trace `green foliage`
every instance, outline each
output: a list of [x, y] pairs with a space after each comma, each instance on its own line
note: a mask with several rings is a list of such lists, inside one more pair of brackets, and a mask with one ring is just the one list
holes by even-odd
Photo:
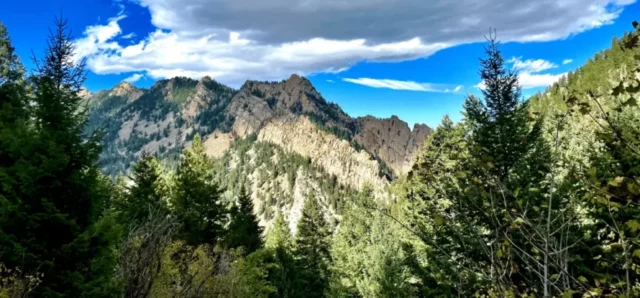
[[230, 248], [236, 248], [243, 247], [244, 251], [249, 254], [262, 247], [262, 228], [259, 226], [258, 221], [253, 211], [254, 207], [251, 197], [242, 185], [238, 199], [238, 205], [232, 207], [230, 211], [231, 217], [224, 240], [225, 247]]
[[148, 218], [150, 210], [156, 210], [168, 215], [167, 199], [167, 186], [162, 177], [163, 172], [155, 157], [147, 153], [143, 153], [139, 162], [134, 165], [131, 177], [131, 185], [127, 186], [127, 182], [121, 181], [120, 185], [121, 193], [120, 197], [115, 202], [114, 206], [122, 215], [124, 221], [134, 225], [140, 224], [144, 220]]
[[[403, 233], [393, 221], [383, 213], [389, 212], [386, 207], [378, 206], [372, 200], [372, 190], [364, 189], [359, 198], [353, 202], [346, 208], [344, 217], [336, 234], [331, 250], [333, 261], [332, 271], [331, 296], [342, 297], [410, 297], [413, 290], [410, 271], [405, 264], [406, 257], [402, 245]], [[386, 209], [378, 212], [378, 208]]]
[[219, 201], [220, 190], [213, 179], [212, 162], [205, 153], [200, 136], [196, 135], [190, 148], [186, 149], [177, 169], [173, 196], [171, 203], [174, 214], [182, 224], [178, 237], [190, 245], [210, 244], [215, 245], [222, 235], [221, 217], [224, 212]]
[[231, 262], [228, 272], [222, 274], [217, 277], [214, 287], [215, 291], [208, 296], [211, 297], [236, 297], [240, 298], [249, 297], [270, 297], [277, 291], [267, 280], [268, 272], [264, 265], [264, 257], [261, 249], [245, 258], [241, 257], [243, 254], [242, 249], [236, 251], [230, 251], [225, 258]]
[[306, 289], [306, 297], [323, 297], [328, 290], [329, 277], [329, 265], [331, 261], [331, 257], [329, 251], [331, 243], [331, 231], [329, 226], [325, 219], [320, 205], [317, 199], [311, 194], [306, 201], [302, 211], [302, 216], [298, 224], [298, 231], [295, 240], [295, 254], [298, 267], [298, 274], [303, 288]]
[[[7, 46], [6, 31], [0, 29], [0, 38], [3, 78], [0, 92], [2, 100], [0, 126], [3, 135], [2, 164], [0, 168], [0, 198], [2, 202], [0, 226], [0, 261], [11, 268], [19, 267], [26, 272], [46, 272], [41, 283], [35, 290], [35, 295], [43, 297], [84, 296], [102, 297], [110, 295], [109, 277], [113, 271], [104, 269], [112, 252], [109, 248], [117, 238], [118, 225], [103, 224], [102, 215], [109, 200], [110, 192], [105, 188], [97, 164], [100, 151], [100, 134], [85, 136], [86, 114], [78, 94], [85, 77], [83, 63], [74, 63], [74, 47], [64, 20], [56, 20], [56, 27], [50, 35], [45, 56], [37, 62], [35, 74], [30, 78], [33, 90], [29, 97], [22, 97], [29, 89], [20, 90], [19, 67], [13, 61], [11, 47]], [[5, 139], [5, 133], [13, 131], [13, 136]], [[15, 116], [7, 118], [9, 108]]]

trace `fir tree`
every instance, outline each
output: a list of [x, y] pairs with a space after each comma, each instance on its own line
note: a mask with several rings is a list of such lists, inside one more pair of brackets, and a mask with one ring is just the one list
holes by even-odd
[[[103, 186], [97, 163], [101, 150], [100, 134], [94, 134], [87, 137], [83, 135], [86, 118], [78, 94], [85, 77], [84, 62], [75, 63], [73, 40], [68, 33], [66, 21], [58, 19], [48, 41], [48, 47], [43, 60], [35, 60], [36, 69], [32, 78], [33, 94], [29, 118], [33, 123], [28, 132], [17, 136], [31, 136], [9, 146], [16, 151], [3, 162], [0, 196], [11, 203], [10, 222], [2, 221], [0, 227], [3, 244], [0, 253], [0, 261], [11, 267], [20, 267], [26, 272], [40, 271], [45, 273], [41, 284], [36, 290], [36, 297], [77, 297], [88, 296], [97, 297], [111, 295], [113, 288], [108, 282], [112, 270], [105, 270], [102, 261], [109, 258], [111, 241], [119, 237], [111, 237], [116, 226], [101, 223], [101, 219], [109, 194]], [[10, 102], [17, 103], [23, 100], [15, 98]], [[5, 43], [3, 51], [8, 48]], [[10, 56], [3, 54], [3, 58]]]
[[168, 214], [166, 191], [163, 186], [162, 176], [162, 171], [156, 158], [147, 152], [143, 152], [139, 161], [133, 167], [131, 175], [131, 181], [132, 185], [130, 187], [124, 186], [125, 190], [123, 192], [121, 200], [117, 202], [117, 209], [121, 211], [125, 221], [132, 224], [137, 225], [148, 219], [151, 209], [158, 213]]
[[254, 207], [251, 197], [246, 191], [244, 185], [242, 185], [238, 198], [238, 205], [233, 207], [230, 211], [231, 216], [231, 220], [225, 236], [225, 246], [229, 248], [234, 248], [243, 247], [245, 253], [249, 254], [262, 247], [262, 228], [259, 226], [258, 221], [253, 211]]
[[299, 285], [296, 265], [296, 261], [292, 252], [292, 238], [288, 227], [281, 213], [278, 213], [274, 222], [266, 237], [265, 250], [271, 255], [269, 264], [267, 268], [268, 272], [268, 282], [275, 287], [276, 291], [272, 297], [297, 297], [304, 295], [302, 289], [298, 288]]
[[469, 96], [464, 105], [464, 110], [475, 141], [476, 153], [481, 159], [492, 164], [492, 173], [496, 175], [501, 179], [505, 179], [509, 172], [526, 152], [539, 136], [539, 127], [530, 128], [529, 121], [529, 109], [528, 104], [521, 101], [521, 87], [519, 86], [517, 73], [506, 68], [505, 62], [499, 49], [495, 34], [490, 34], [488, 39], [489, 45], [485, 47], [487, 58], [481, 60], [480, 76], [485, 86], [482, 92], [484, 100], [480, 100], [474, 96]]
[[193, 246], [207, 243], [214, 245], [221, 237], [222, 228], [220, 222], [222, 213], [222, 208], [219, 202], [220, 190], [214, 181], [212, 161], [205, 155], [200, 135], [196, 133], [191, 148], [185, 150], [177, 169], [175, 185], [175, 193], [172, 199], [172, 205], [175, 216], [182, 225], [178, 237]]
[[298, 229], [295, 241], [296, 249], [295, 253], [298, 266], [298, 270], [299, 278], [301, 283], [300, 287], [305, 289], [305, 297], [324, 297], [328, 288], [329, 274], [328, 267], [330, 263], [330, 251], [329, 253], [331, 232], [328, 225], [323, 216], [322, 209], [314, 195], [311, 192], [304, 205], [301, 218], [298, 224]]

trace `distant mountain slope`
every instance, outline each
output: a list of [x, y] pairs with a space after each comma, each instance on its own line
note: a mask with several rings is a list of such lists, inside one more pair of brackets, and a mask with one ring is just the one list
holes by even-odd
[[[415, 125], [413, 130], [404, 122], [394, 116], [389, 119], [378, 119], [373, 117], [351, 118], [336, 104], [328, 103], [306, 78], [294, 75], [287, 80], [279, 82], [264, 82], [248, 81], [238, 90], [219, 84], [207, 76], [198, 81], [187, 78], [175, 78], [159, 81], [149, 89], [139, 89], [128, 83], [120, 83], [112, 89], [87, 96], [90, 108], [89, 131], [105, 129], [105, 149], [101, 159], [101, 164], [106, 173], [111, 175], [126, 172], [142, 151], [155, 153], [169, 162], [174, 161], [196, 133], [200, 133], [205, 140], [205, 147], [210, 155], [220, 157], [235, 140], [255, 134], [267, 139], [274, 136], [260, 132], [267, 127], [271, 132], [284, 123], [312, 123], [315, 128], [325, 134], [331, 134], [346, 141], [347, 146], [355, 149], [340, 156], [327, 151], [323, 153], [334, 160], [322, 159], [325, 165], [342, 164], [344, 168], [331, 170], [335, 173], [360, 173], [360, 178], [349, 178], [353, 185], [361, 186], [363, 179], [370, 181], [365, 172], [374, 170], [381, 176], [389, 178], [407, 173], [413, 163], [414, 156], [431, 130], [425, 125]], [[303, 147], [309, 135], [289, 133], [286, 139], [278, 144], [302, 155], [312, 149]], [[367, 156], [371, 163], [364, 162], [362, 156]], [[297, 130], [296, 126], [289, 126], [289, 130]], [[278, 139], [271, 139], [271, 143], [278, 143]], [[319, 153], [315, 152], [317, 158], [321, 161]]]

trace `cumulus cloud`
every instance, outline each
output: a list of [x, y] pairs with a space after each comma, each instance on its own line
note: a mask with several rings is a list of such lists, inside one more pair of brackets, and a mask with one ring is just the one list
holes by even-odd
[[123, 38], [131, 33], [123, 33], [118, 23], [124, 16], [110, 19], [107, 24], [100, 24], [86, 28], [82, 38], [77, 41], [78, 58], [87, 58], [89, 69], [100, 74], [131, 72], [142, 73], [154, 78], [162, 78], [180, 75], [195, 77], [208, 75], [224, 83], [238, 85], [248, 78], [263, 80], [277, 80], [288, 77], [292, 73], [307, 74], [321, 72], [340, 72], [361, 61], [400, 61], [426, 57], [440, 50], [460, 44], [481, 41], [489, 27], [497, 28], [500, 40], [522, 42], [555, 40], [612, 23], [632, 0], [544, 0], [523, 2], [519, 0], [470, 0], [448, 1], [400, 0], [391, 2], [387, 0], [271, 0], [137, 0], [129, 2], [149, 9], [155, 30], [138, 43], [125, 44]]
[[404, 81], [388, 79], [356, 78], [358, 79], [350, 78], [344, 78], [343, 81], [366, 86], [376, 88], [383, 88], [397, 90], [422, 91], [423, 92], [459, 92], [462, 88], [462, 86], [453, 86], [442, 84], [421, 83], [413, 81]]
[[124, 79], [123, 81], [131, 83], [137, 82], [139, 80], [145, 75], [142, 74], [134, 74]]
[[573, 60], [571, 59], [564, 59], [562, 62], [563, 65], [569, 64], [573, 62]]

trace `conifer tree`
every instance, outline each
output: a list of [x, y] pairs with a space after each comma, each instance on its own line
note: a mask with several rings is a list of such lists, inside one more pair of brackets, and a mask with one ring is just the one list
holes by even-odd
[[168, 214], [166, 191], [161, 177], [162, 171], [156, 158], [147, 152], [143, 152], [139, 161], [133, 167], [131, 175], [131, 187], [123, 186], [126, 188], [117, 204], [117, 209], [123, 213], [124, 219], [127, 222], [134, 225], [140, 224], [148, 218], [151, 210], [157, 213], [161, 213]]
[[328, 289], [330, 256], [330, 251], [329, 253], [331, 232], [328, 224], [324, 218], [321, 207], [314, 195], [311, 192], [304, 205], [301, 218], [298, 224], [298, 229], [295, 241], [295, 251], [299, 277], [301, 283], [300, 287], [304, 289], [306, 297], [323, 297]]
[[300, 284], [298, 280], [298, 274], [296, 266], [296, 261], [292, 252], [293, 247], [292, 238], [287, 224], [281, 212], [278, 214], [274, 222], [266, 237], [265, 251], [271, 254], [271, 260], [267, 269], [269, 273], [268, 278], [269, 283], [275, 287], [276, 291], [273, 297], [299, 297], [304, 295], [304, 290], [299, 288]]
[[489, 44], [485, 48], [486, 58], [481, 60], [480, 76], [485, 86], [482, 92], [484, 100], [482, 101], [472, 95], [468, 97], [464, 105], [464, 111], [473, 135], [475, 150], [475, 154], [485, 161], [493, 164], [491, 172], [501, 179], [505, 179], [509, 172], [523, 156], [539, 136], [539, 127], [535, 126], [532, 130], [529, 124], [529, 108], [527, 103], [521, 101], [521, 88], [518, 82], [518, 73], [508, 70], [503, 59], [495, 33], [491, 33], [488, 39]]
[[273, 248], [282, 247], [287, 249], [291, 249], [292, 245], [292, 239], [290, 231], [287, 225], [281, 212], [279, 212], [274, 221], [271, 228], [268, 232], [266, 238], [265, 246], [269, 248]]
[[219, 202], [220, 190], [214, 179], [212, 161], [206, 156], [200, 135], [196, 134], [190, 148], [185, 150], [177, 169], [175, 185], [175, 192], [172, 199], [172, 209], [181, 226], [178, 237], [194, 247], [204, 243], [215, 245], [222, 235], [221, 220], [222, 208]]
[[[26, 272], [39, 271], [45, 273], [35, 295], [41, 297], [78, 297], [87, 296], [98, 297], [110, 295], [113, 289], [106, 281], [113, 270], [105, 270], [103, 265], [98, 265], [112, 250], [110, 246], [117, 237], [110, 237], [115, 226], [99, 223], [110, 193], [103, 187], [97, 162], [101, 149], [100, 134], [94, 134], [87, 137], [83, 134], [86, 118], [78, 94], [85, 77], [84, 63], [75, 61], [73, 43], [65, 20], [57, 19], [48, 40], [48, 46], [43, 59], [35, 60], [36, 68], [32, 77], [33, 93], [29, 118], [33, 123], [27, 132], [17, 137], [31, 135], [8, 148], [18, 149], [7, 159], [3, 161], [0, 196], [11, 203], [12, 208], [10, 222], [2, 221], [3, 244], [0, 253], [0, 261], [11, 267], [20, 267]], [[14, 98], [11, 102], [16, 103], [23, 100]], [[1, 54], [5, 59], [9, 55]], [[5, 43], [3, 51], [8, 48]]]
[[242, 185], [238, 197], [237, 206], [233, 206], [230, 211], [231, 216], [231, 220], [225, 236], [225, 246], [228, 248], [236, 248], [243, 247], [245, 253], [249, 254], [262, 247], [262, 227], [260, 227], [257, 219], [253, 211], [254, 206], [251, 197], [246, 191], [244, 185]]

